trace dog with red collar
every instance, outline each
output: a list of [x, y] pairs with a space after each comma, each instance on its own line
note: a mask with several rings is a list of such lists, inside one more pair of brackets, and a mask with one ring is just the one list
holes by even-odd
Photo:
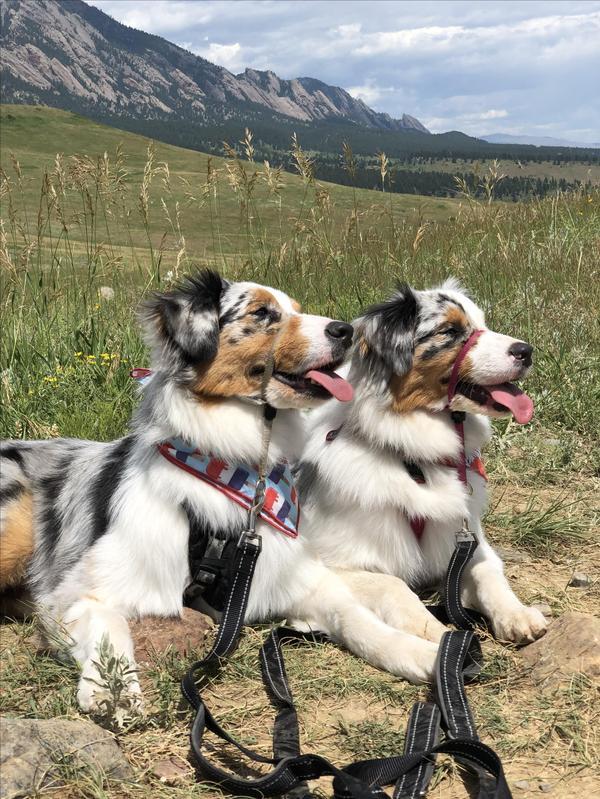
[[[470, 530], [479, 544], [462, 580], [463, 602], [489, 619], [497, 638], [514, 642], [533, 641], [546, 631], [546, 620], [537, 609], [525, 606], [515, 595], [503, 573], [502, 562], [486, 539], [481, 521], [487, 500], [486, 474], [479, 454], [491, 435], [490, 418], [512, 417], [518, 424], [527, 424], [533, 416], [533, 402], [514, 382], [526, 377], [532, 363], [532, 346], [522, 341], [487, 329], [483, 312], [453, 280], [434, 290], [418, 291], [402, 284], [389, 300], [367, 310], [354, 324], [356, 330], [348, 378], [354, 389], [354, 400], [346, 405], [330, 405], [310, 414], [308, 441], [299, 466], [299, 488], [304, 517], [304, 532], [329, 566], [400, 576], [415, 591], [441, 583], [454, 549], [457, 533]], [[404, 613], [404, 629], [419, 637], [437, 623], [414, 592], [395, 613], [395, 626], [399, 626]]]

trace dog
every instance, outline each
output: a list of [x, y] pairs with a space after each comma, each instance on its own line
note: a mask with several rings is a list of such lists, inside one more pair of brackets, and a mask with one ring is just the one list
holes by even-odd
[[[346, 356], [354, 329], [347, 323], [301, 313], [299, 305], [279, 290], [248, 282], [229, 282], [206, 269], [169, 292], [156, 294], [143, 306], [142, 321], [151, 351], [152, 372], [127, 435], [111, 443], [66, 439], [4, 442], [0, 448], [2, 479], [1, 510], [2, 586], [26, 582], [51, 646], [61, 641], [81, 668], [77, 697], [81, 710], [102, 713], [110, 701], [97, 666], [103, 645], [109, 643], [116, 658], [125, 658], [133, 670], [122, 698], [123, 712], [141, 711], [142, 704], [128, 620], [149, 615], [178, 616], [182, 611], [184, 593], [191, 580], [187, 546], [192, 522], [220, 541], [237, 541], [247, 522], [247, 510], [213, 485], [180, 467], [179, 458], [209, 453], [220, 465], [258, 463], [263, 453], [264, 422], [262, 401], [279, 410], [272, 426], [267, 469], [299, 457], [304, 435], [300, 410], [317, 406], [333, 396], [348, 401], [352, 388], [333, 371]], [[273, 528], [261, 515], [256, 528], [263, 541], [250, 591], [245, 622], [286, 618], [302, 628], [321, 630], [369, 663], [415, 682], [431, 680], [443, 625], [410, 619], [401, 611], [409, 588], [394, 577], [328, 569], [305, 537]], [[176, 452], [178, 445], [188, 447], [184, 456]]]
[[[330, 404], [310, 414], [307, 443], [299, 467], [299, 489], [303, 498], [304, 534], [330, 568], [355, 569], [401, 577], [414, 592], [442, 581], [464, 520], [479, 544], [462, 580], [463, 603], [488, 617], [497, 638], [512, 642], [530, 642], [544, 634], [547, 622], [538, 610], [520, 603], [503, 575], [503, 564], [486, 539], [481, 520], [486, 504], [486, 475], [478, 453], [491, 436], [490, 418], [514, 417], [519, 424], [530, 421], [534, 403], [512, 381], [525, 378], [533, 362], [531, 345], [487, 329], [483, 312], [452, 279], [437, 289], [418, 291], [403, 283], [388, 300], [367, 310], [354, 324], [355, 336], [348, 378], [354, 389], [354, 401], [343, 406]], [[455, 411], [466, 412], [464, 430], [468, 485], [463, 485], [453, 464], [460, 462], [462, 440], [450, 414]], [[421, 602], [415, 592], [405, 606], [412, 614]], [[455, 390], [449, 401], [449, 386], [455, 366]]]

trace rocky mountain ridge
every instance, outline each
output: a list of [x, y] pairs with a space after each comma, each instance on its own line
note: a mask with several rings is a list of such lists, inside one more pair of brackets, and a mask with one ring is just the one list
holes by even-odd
[[81, 0], [3, 0], [0, 7], [2, 90], [2, 102], [41, 103], [82, 113], [162, 119], [181, 119], [215, 123], [235, 117], [296, 119], [302, 122], [334, 120], [380, 130], [429, 132], [419, 121], [407, 114], [398, 119], [376, 112], [344, 90], [312, 78], [280, 79], [274, 72], [249, 69], [236, 75], [159, 37], [129, 28]]

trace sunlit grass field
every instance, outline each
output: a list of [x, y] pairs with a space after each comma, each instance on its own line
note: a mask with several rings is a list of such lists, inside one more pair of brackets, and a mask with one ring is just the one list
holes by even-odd
[[[458, 189], [455, 200], [432, 200], [317, 183], [300, 142], [292, 144], [297, 176], [254, 162], [251, 136], [223, 160], [160, 144], [54, 110], [6, 106], [2, 107], [1, 243], [0, 436], [14, 438], [69, 436], [109, 439], [123, 434], [135, 400], [129, 369], [148, 364], [135, 319], [136, 308], [147, 290], [172, 286], [181, 276], [207, 263], [233, 278], [245, 278], [283, 288], [311, 311], [349, 320], [403, 279], [423, 288], [455, 275], [485, 309], [489, 326], [533, 343], [536, 363], [527, 387], [537, 406], [534, 422], [525, 429], [502, 421], [486, 458], [494, 492], [487, 524], [494, 542], [526, 552], [527, 565], [508, 570], [524, 600], [548, 602], [556, 614], [569, 609], [598, 610], [598, 582], [583, 593], [564, 589], [574, 568], [597, 574], [598, 421], [600, 414], [598, 310], [600, 306], [600, 194], [597, 190], [520, 204], [494, 202], [494, 173], [487, 175], [488, 200], [479, 202]], [[512, 780], [532, 774], [560, 783], [553, 796], [589, 795], [597, 762], [593, 688], [584, 677], [550, 701], [528, 683], [518, 653], [489, 642], [486, 679], [470, 691], [484, 738], [495, 742]], [[290, 672], [303, 720], [304, 749], [324, 749], [338, 761], [400, 751], [408, 707], [420, 692], [370, 668], [333, 647], [292, 654]], [[109, 786], [101, 776], [69, 776], [65, 796], [215, 796], [215, 790], [194, 786], [191, 770], [180, 787], [166, 788], [150, 773], [155, 758], [173, 752], [185, 762], [187, 722], [177, 714], [178, 680], [183, 663], [165, 655], [146, 678], [155, 709], [146, 722], [119, 736], [123, 748], [141, 772], [135, 786]], [[35, 655], [31, 627], [14, 625], [3, 630], [3, 710], [9, 713], [46, 716], [75, 715], [75, 682], [69, 667]], [[260, 633], [252, 630], [222, 679], [211, 686], [217, 703], [245, 741], [268, 747], [267, 709], [259, 693], [252, 652]], [[234, 685], [245, 708], [262, 714], [261, 732], [222, 698]], [[465, 796], [453, 770], [448, 766], [432, 796]], [[351, 173], [352, 153], [340, 154]]]

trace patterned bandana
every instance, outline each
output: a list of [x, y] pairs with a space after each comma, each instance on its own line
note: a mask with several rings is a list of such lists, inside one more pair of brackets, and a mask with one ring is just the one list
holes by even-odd
[[[257, 467], [253, 465], [230, 463], [201, 452], [179, 439], [173, 438], [158, 445], [159, 452], [168, 460], [175, 465], [212, 486], [246, 509], [251, 508], [258, 479]], [[259, 516], [262, 520], [277, 530], [292, 538], [297, 538], [300, 511], [298, 497], [291, 471], [287, 461], [276, 465], [266, 478], [265, 502]]]

